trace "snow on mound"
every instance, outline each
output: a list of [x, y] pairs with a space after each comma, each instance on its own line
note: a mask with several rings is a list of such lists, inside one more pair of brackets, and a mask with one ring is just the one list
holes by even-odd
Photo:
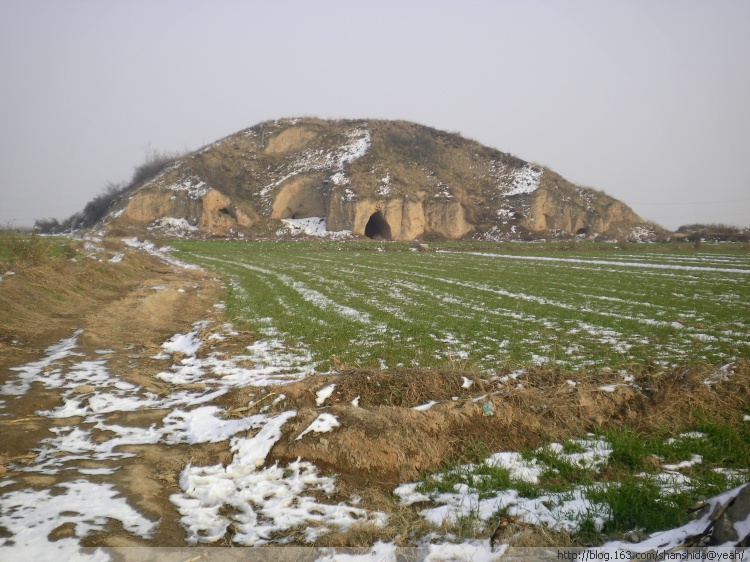
[[316, 394], [316, 406], [322, 406], [328, 398], [332, 395], [335, 388], [337, 384], [331, 384], [318, 391]]
[[656, 236], [656, 233], [653, 227], [648, 226], [644, 225], [640, 225], [633, 228], [628, 239], [635, 242], [645, 242], [654, 240]]
[[351, 236], [351, 231], [328, 231], [327, 226], [326, 219], [322, 217], [311, 217], [300, 219], [282, 219], [283, 227], [277, 234], [290, 234], [293, 236], [304, 235], [317, 237], [334, 238], [345, 238]]
[[[364, 128], [356, 128], [346, 132], [349, 142], [327, 152], [320, 149], [308, 149], [299, 154], [288, 166], [291, 171], [280, 179], [265, 186], [260, 192], [260, 196], [267, 197], [272, 190], [291, 178], [299, 174], [312, 171], [326, 171], [342, 172], [346, 164], [351, 164], [366, 154], [371, 144], [371, 135], [369, 130]], [[336, 175], [337, 180], [342, 182], [346, 179], [344, 175]]]
[[183, 177], [176, 183], [167, 186], [167, 189], [177, 192], [186, 192], [192, 199], [198, 199], [207, 194], [210, 188], [205, 182], [196, 177]]
[[197, 231], [198, 228], [189, 224], [187, 220], [183, 218], [178, 219], [173, 217], [163, 217], [152, 222], [147, 228], [149, 231], [160, 230], [165, 234], [171, 236], [183, 236], [188, 233]]
[[542, 170], [538, 169], [528, 164], [525, 167], [515, 172], [513, 180], [510, 188], [505, 194], [505, 196], [509, 196], [532, 193], [539, 187], [539, 180], [542, 174]]
[[347, 134], [351, 142], [339, 148], [336, 154], [338, 169], [343, 169], [344, 165], [352, 163], [366, 154], [371, 144], [371, 139], [370, 130], [358, 128], [350, 131]]
[[338, 186], [350, 184], [350, 179], [342, 172], [337, 172], [332, 175], [330, 179], [334, 184]]
[[328, 413], [322, 413], [303, 431], [298, 436], [295, 440], [299, 440], [309, 433], [323, 433], [330, 432], [341, 425], [337, 418], [333, 415]]

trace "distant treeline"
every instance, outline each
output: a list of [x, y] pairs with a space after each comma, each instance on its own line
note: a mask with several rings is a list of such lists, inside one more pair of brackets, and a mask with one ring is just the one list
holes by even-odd
[[101, 194], [97, 196], [80, 211], [61, 221], [55, 218], [38, 219], [35, 223], [34, 230], [41, 233], [49, 234], [69, 232], [83, 228], [91, 228], [104, 218], [111, 208], [122, 196], [125, 192], [138, 185], [155, 177], [167, 167], [186, 154], [184, 153], [171, 153], [156, 151], [149, 151], [143, 163], [135, 167], [131, 180], [125, 184], [119, 184], [109, 183]]
[[746, 242], [750, 241], [750, 228], [743, 228], [722, 224], [693, 224], [680, 226], [676, 232], [679, 238], [689, 241], [723, 241]]

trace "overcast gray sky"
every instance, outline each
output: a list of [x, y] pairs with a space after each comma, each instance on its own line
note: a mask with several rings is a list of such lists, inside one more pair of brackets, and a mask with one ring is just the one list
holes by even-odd
[[406, 119], [464, 135], [527, 160], [546, 165], [575, 183], [599, 188], [629, 204], [636, 212], [669, 228], [693, 222], [718, 222], [750, 226], [750, 1], [633, 0], [583, 1], [448, 1], [432, 0], [366, 1], [79, 1], [0, 0], [0, 224], [23, 226], [43, 217], [66, 218], [103, 190], [108, 182], [125, 182], [150, 149], [170, 151], [196, 148], [267, 119], [300, 116]]

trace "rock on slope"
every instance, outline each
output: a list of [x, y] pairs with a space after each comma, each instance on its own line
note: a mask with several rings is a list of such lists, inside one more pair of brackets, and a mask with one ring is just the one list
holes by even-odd
[[145, 228], [163, 230], [168, 234], [272, 236], [285, 233], [283, 219], [325, 218], [325, 232], [346, 231], [356, 235], [395, 240], [432, 239], [511, 239], [582, 234], [632, 239], [654, 237], [661, 229], [645, 222], [626, 205], [596, 190], [575, 186], [552, 171], [454, 134], [403, 121], [325, 120], [305, 118], [265, 122], [225, 138], [175, 162], [156, 177], [132, 189], [113, 207], [104, 222], [112, 233], [129, 234]]

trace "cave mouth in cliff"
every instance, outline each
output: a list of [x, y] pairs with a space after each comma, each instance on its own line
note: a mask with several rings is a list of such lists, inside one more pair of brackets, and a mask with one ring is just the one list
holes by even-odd
[[367, 237], [374, 239], [378, 239], [391, 240], [392, 236], [390, 225], [388, 223], [385, 219], [381, 211], [377, 211], [371, 215], [365, 227], [365, 231], [364, 232]]

